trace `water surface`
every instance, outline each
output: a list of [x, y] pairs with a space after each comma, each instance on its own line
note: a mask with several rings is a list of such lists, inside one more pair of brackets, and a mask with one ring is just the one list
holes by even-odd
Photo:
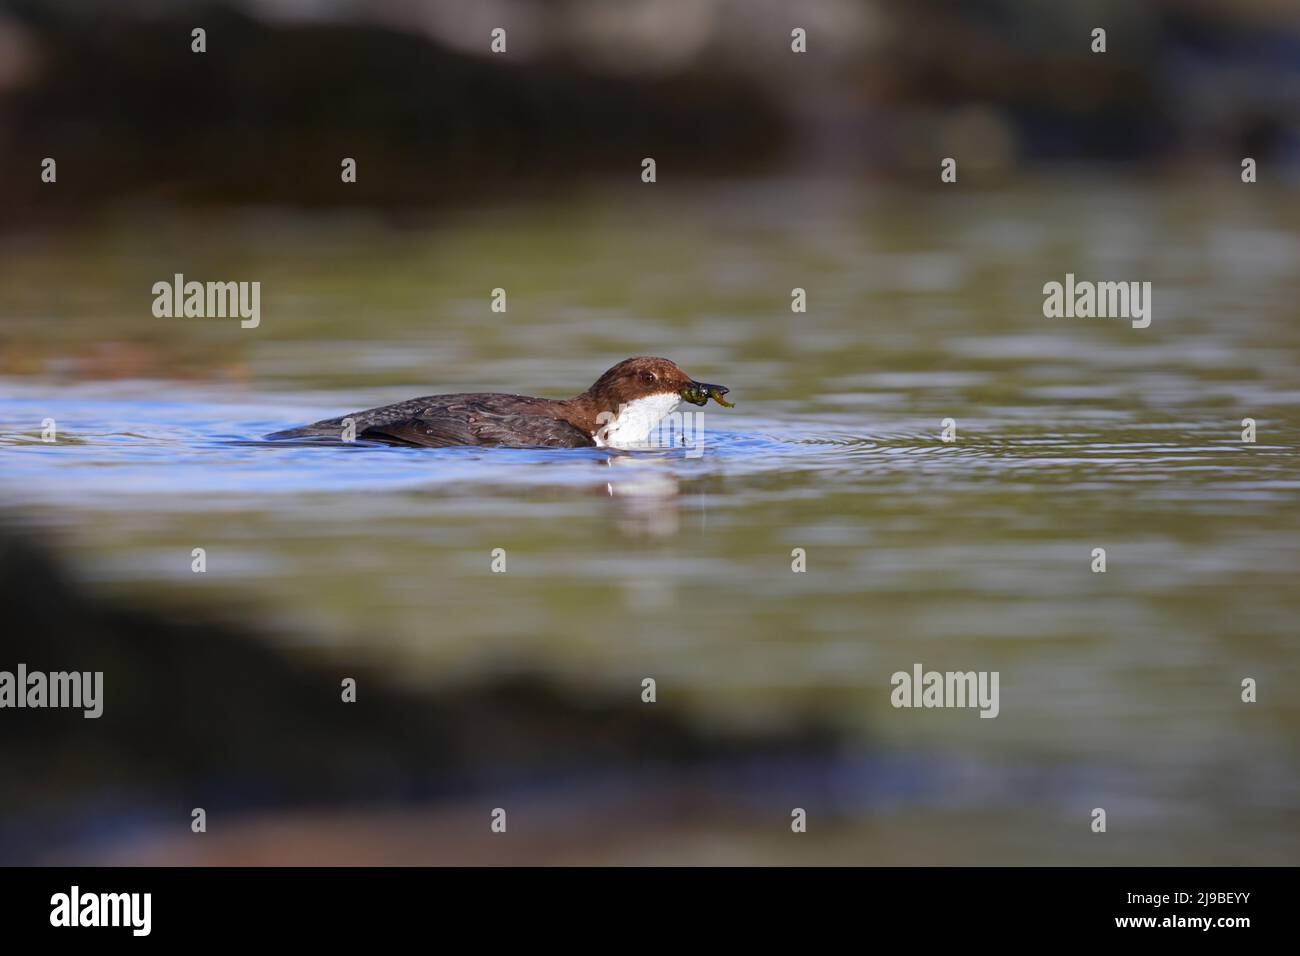
[[[709, 725], [759, 727], [825, 719], [858, 744], [948, 767], [925, 793], [891, 804], [892, 834], [854, 825], [836, 858], [870, 860], [914, 838], [933, 862], [972, 863], [973, 828], [997, 835], [1009, 861], [1298, 862], [1299, 616], [1300, 365], [1300, 208], [1292, 193], [1069, 179], [960, 195], [784, 181], [622, 191], [464, 212], [421, 224], [263, 214], [122, 215], [89, 230], [5, 239], [0, 266], [0, 494], [7, 513], [64, 546], [83, 574], [105, 590], [179, 605], [198, 599], [291, 633], [292, 653], [382, 664], [398, 679], [432, 686], [502, 669], [540, 670], [576, 687], [627, 687], [655, 676], [661, 702]], [[668, 355], [699, 379], [728, 384], [736, 409], [707, 408], [705, 451], [421, 449], [259, 443], [273, 429], [434, 391], [503, 390], [559, 397], [579, 392], [615, 360], [641, 353]], [[889, 676], [918, 662], [939, 670], [1000, 670], [1001, 716], [891, 708]], [[247, 331], [230, 319], [154, 319], [149, 287], [179, 271], [192, 278], [261, 280], [263, 324]], [[1147, 330], [1109, 319], [1044, 319], [1041, 287], [1065, 277], [1152, 281], [1155, 319]], [[1088, 811], [1105, 805], [1121, 835], [1103, 850], [1087, 839]], [[884, 812], [860, 785], [849, 786], [848, 814]], [[1239, 701], [1243, 677], [1259, 681], [1259, 704]], [[808, 313], [790, 313], [791, 288], [807, 289]], [[489, 312], [494, 287], [508, 290], [508, 313]], [[40, 442], [44, 418], [58, 422], [58, 443]], [[1257, 442], [1241, 442], [1243, 418], [1257, 421]], [[794, 548], [807, 552], [807, 573], [791, 573]], [[1107, 573], [1092, 573], [1093, 549], [1106, 549]], [[193, 574], [191, 550], [202, 547], [208, 573]], [[939, 440], [944, 418], [957, 421], [957, 441]], [[507, 573], [491, 573], [496, 548], [507, 553]], [[760, 860], [789, 852], [759, 842]]]

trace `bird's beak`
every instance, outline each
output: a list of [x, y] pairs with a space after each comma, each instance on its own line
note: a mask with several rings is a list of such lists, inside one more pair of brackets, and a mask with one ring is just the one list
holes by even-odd
[[680, 393], [683, 400], [699, 406], [705, 406], [711, 398], [720, 405], [726, 407], [734, 407], [734, 403], [726, 402], [721, 396], [728, 393], [729, 389], [724, 386], [692, 381], [689, 385], [683, 387]]

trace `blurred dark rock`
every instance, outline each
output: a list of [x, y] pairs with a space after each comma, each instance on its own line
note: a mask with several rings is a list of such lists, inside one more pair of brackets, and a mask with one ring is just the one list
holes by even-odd
[[[0, 522], [0, 591], [6, 595], [6, 622], [0, 633], [0, 670], [103, 671], [103, 716], [86, 720], [80, 710], [0, 709], [0, 857], [7, 863], [29, 861], [114, 832], [123, 820], [168, 821], [172, 830], [188, 826], [190, 808], [201, 805], [211, 814], [434, 805], [486, 792], [494, 794], [599, 779], [603, 785], [649, 776], [667, 789], [678, 772], [792, 759], [815, 759], [836, 750], [831, 735], [809, 727], [748, 737], [695, 729], [663, 704], [641, 704], [636, 684], [614, 699], [607, 693], [583, 693], [525, 675], [428, 692], [398, 688], [383, 674], [357, 667], [335, 667], [305, 651], [283, 652], [269, 639], [216, 620], [209, 609], [162, 613], [99, 599], [83, 590], [30, 536]], [[345, 675], [358, 679], [358, 702], [342, 703], [340, 683]]]
[[[8, 221], [76, 213], [130, 200], [282, 204], [288, 206], [371, 206], [390, 209], [474, 198], [500, 199], [583, 184], [594, 173], [624, 177], [632, 188], [639, 186], [640, 160], [651, 155], [676, 180], [711, 171], [734, 175], [769, 161], [783, 142], [783, 118], [751, 84], [724, 76], [686, 73], [657, 79], [598, 77], [571, 65], [463, 55], [441, 48], [425, 37], [358, 23], [263, 23], [221, 5], [150, 20], [104, 6], [78, 16], [35, 3], [15, 3], [9, 11], [32, 47], [28, 77], [0, 97], [0, 200]], [[58, 160], [57, 189], [39, 182], [40, 162], [47, 155]], [[207, 53], [191, 53], [190, 29], [197, 24], [207, 29]], [[344, 156], [357, 159], [358, 181], [343, 185], [339, 167]]]

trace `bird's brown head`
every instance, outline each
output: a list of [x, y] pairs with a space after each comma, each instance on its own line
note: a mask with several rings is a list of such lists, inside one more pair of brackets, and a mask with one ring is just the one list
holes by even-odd
[[615, 410], [643, 398], [662, 395], [673, 395], [682, 400], [703, 407], [712, 396], [720, 405], [731, 406], [720, 398], [728, 392], [727, 387], [698, 382], [692, 379], [673, 362], [664, 358], [643, 356], [626, 359], [606, 371], [584, 394], [604, 409]]

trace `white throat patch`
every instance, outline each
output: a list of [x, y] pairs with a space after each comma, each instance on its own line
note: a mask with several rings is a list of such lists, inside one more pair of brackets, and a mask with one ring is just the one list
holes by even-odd
[[661, 420], [675, 409], [681, 400], [677, 393], [668, 392], [643, 397], [621, 406], [616, 414], [602, 413], [598, 421], [599, 426], [594, 437], [597, 447], [629, 448], [643, 445]]

